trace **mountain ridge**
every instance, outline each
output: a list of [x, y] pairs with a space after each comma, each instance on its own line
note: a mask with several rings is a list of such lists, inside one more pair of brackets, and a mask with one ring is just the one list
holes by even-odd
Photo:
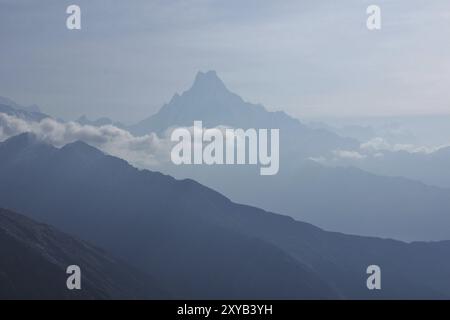
[[[66, 150], [54, 148], [53, 152], [42, 153], [16, 162], [12, 153], [0, 168], [0, 205], [19, 210], [106, 249], [139, 269], [147, 271], [160, 279], [163, 286], [177, 298], [357, 298], [444, 298], [450, 296], [450, 271], [450, 243], [411, 243], [328, 232], [309, 224], [253, 207], [234, 203], [222, 195], [192, 180], [178, 180], [159, 173], [133, 168], [124, 161], [104, 154], [81, 164], [66, 155]], [[366, 267], [376, 262], [383, 270], [383, 290], [375, 292], [366, 289]], [[8, 152], [0, 146], [0, 159]]]
[[[167, 293], [159, 288], [151, 278], [115, 259], [102, 250], [94, 247], [89, 244], [63, 233], [48, 225], [36, 222], [22, 215], [0, 208], [0, 245], [2, 256], [0, 263], [0, 299], [134, 299], [159, 299], [169, 297]], [[67, 277], [66, 268], [72, 264], [79, 265], [81, 272], [81, 290], [68, 290], [66, 286]]]
[[19, 105], [11, 99], [4, 97], [0, 97], [0, 112], [8, 115], [17, 117], [17, 118], [29, 121], [40, 121], [46, 118], [50, 118], [50, 116], [46, 114], [41, 112], [40, 108], [36, 105], [32, 105], [27, 107]]

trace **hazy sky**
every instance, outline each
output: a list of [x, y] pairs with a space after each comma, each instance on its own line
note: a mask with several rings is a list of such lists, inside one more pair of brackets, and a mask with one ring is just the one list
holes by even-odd
[[[377, 115], [431, 113], [450, 113], [450, 0], [373, 1], [354, 0], [306, 1], [294, 0], [272, 1], [252, 0], [192, 1], [144, 0], [122, 1], [0, 0], [0, 95], [9, 97], [22, 104], [39, 104], [46, 113], [70, 120], [86, 113], [89, 117], [107, 116], [125, 122], [132, 122], [151, 115], [176, 92], [182, 92], [189, 87], [197, 71], [214, 69], [230, 88], [249, 101], [263, 104], [270, 110], [282, 109], [297, 117], [320, 115]], [[66, 30], [66, 6], [77, 3], [82, 8], [82, 31]], [[378, 4], [382, 10], [382, 30], [369, 32], [366, 27], [366, 9], [369, 4]]]

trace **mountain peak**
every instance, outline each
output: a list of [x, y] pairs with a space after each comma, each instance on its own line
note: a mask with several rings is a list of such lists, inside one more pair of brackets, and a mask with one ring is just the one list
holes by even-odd
[[20, 154], [19, 158], [26, 154], [39, 154], [50, 150], [54, 148], [54, 147], [44, 141], [39, 137], [34, 134], [29, 132], [25, 132], [11, 137], [4, 141], [0, 143], [0, 149], [2, 153], [10, 156], [15, 155], [15, 157]]
[[22, 147], [24, 147], [37, 144], [40, 141], [36, 135], [30, 132], [25, 132], [11, 137], [4, 141], [3, 144], [8, 145], [12, 145]]
[[223, 90], [228, 91], [225, 85], [221, 79], [218, 76], [216, 72], [211, 70], [212, 71], [202, 72], [198, 72], [195, 78], [194, 83], [191, 89], [192, 90], [198, 89], [204, 91], [204, 90], [223, 91]]
[[71, 154], [82, 154], [89, 155], [87, 154], [93, 155], [104, 156], [104, 153], [98, 149], [82, 141], [78, 140], [77, 140], [73, 142], [65, 145], [60, 149], [63, 151], [68, 152]]
[[6, 97], [0, 96], [0, 104], [6, 105], [14, 108], [20, 107], [19, 106], [16, 102], [11, 99]]
[[8, 106], [13, 108], [17, 110], [19, 110], [36, 113], [41, 113], [40, 107], [38, 105], [34, 104], [33, 104], [29, 106], [24, 106], [20, 105], [11, 99], [6, 97], [0, 96], [0, 104]]

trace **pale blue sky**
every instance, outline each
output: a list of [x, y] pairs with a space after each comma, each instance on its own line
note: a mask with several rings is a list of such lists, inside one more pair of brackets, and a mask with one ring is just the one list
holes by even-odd
[[[356, 1], [301, 1], [297, 0], [275, 1], [248, 0], [208, 1], [204, 0], [182, 1], [99, 1], [66, 1], [54, 0], [26, 1], [0, 0], [0, 95], [7, 96], [22, 104], [39, 104], [49, 114], [70, 119], [86, 114], [91, 117], [107, 116], [125, 122], [133, 122], [152, 114], [176, 92], [182, 92], [189, 87], [197, 71], [215, 69], [230, 89], [252, 102], [261, 103], [271, 110], [281, 109], [297, 117], [314, 116], [381, 115], [435, 113], [450, 113], [450, 2], [446, 0], [422, 1]], [[377, 3], [382, 8], [382, 31], [371, 32], [366, 29], [366, 6]], [[66, 8], [70, 4], [79, 4], [82, 10], [82, 31], [70, 31], [65, 28]]]

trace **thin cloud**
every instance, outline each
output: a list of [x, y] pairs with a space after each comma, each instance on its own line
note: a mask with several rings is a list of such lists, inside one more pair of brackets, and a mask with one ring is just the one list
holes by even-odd
[[403, 151], [411, 153], [420, 153], [429, 154], [438, 151], [438, 150], [448, 146], [449, 145], [433, 146], [419, 146], [412, 144], [394, 144], [387, 142], [384, 138], [378, 137], [365, 142], [360, 145], [360, 150], [371, 153], [378, 153], [381, 151], [387, 151], [394, 152]]

